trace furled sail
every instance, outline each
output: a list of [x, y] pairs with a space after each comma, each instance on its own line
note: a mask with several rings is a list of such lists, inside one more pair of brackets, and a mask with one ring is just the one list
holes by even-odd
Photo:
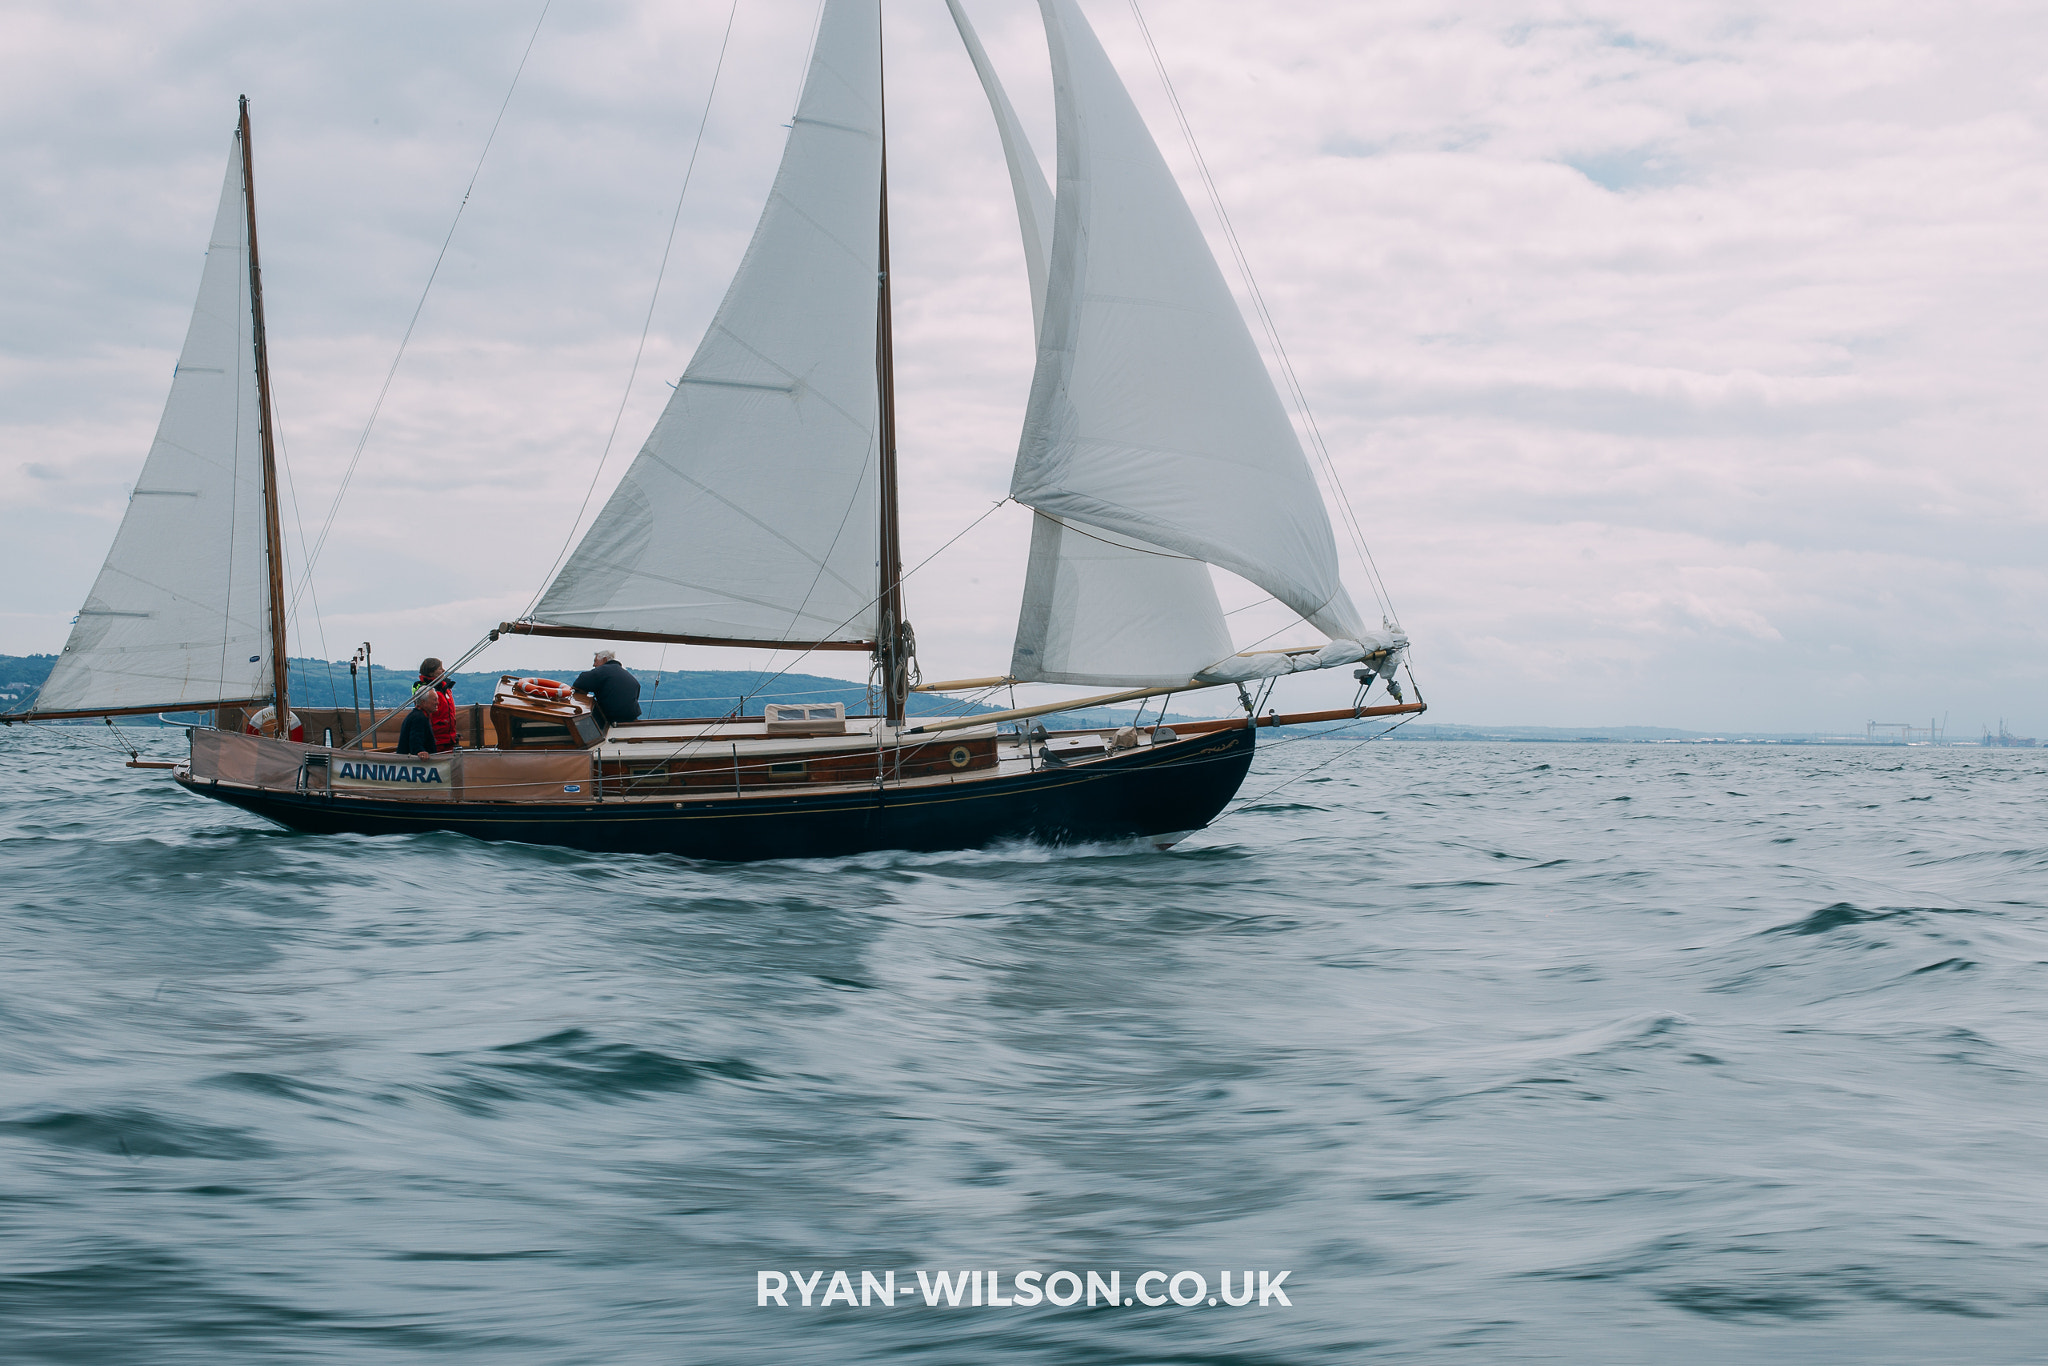
[[811, 62], [777, 176], [738, 273], [653, 432], [532, 616], [553, 626], [750, 642], [872, 641], [877, 630], [878, 485], [876, 348], [882, 139], [878, 0], [826, 0]]
[[1059, 185], [1038, 362], [1012, 484], [1012, 496], [1050, 517], [1220, 566], [1254, 582], [1338, 642], [1371, 637], [1342, 584], [1328, 515], [1289, 419], [1227, 285], [1177, 184], [1075, 0], [1040, 0], [1054, 70]]
[[[1207, 563], [1111, 533], [1068, 525], [1042, 512], [1034, 514], [1031, 552], [1009, 676], [1020, 680], [1134, 687], [1177, 684], [1233, 652]], [[1053, 194], [1018, 117], [959, 0], [947, 2], [989, 100], [1012, 179], [1036, 325], [1042, 328], [1054, 207]]]
[[260, 429], [243, 160], [238, 139], [230, 156], [193, 314], [158, 429], [106, 560], [30, 715], [191, 710], [271, 696], [269, 609]]

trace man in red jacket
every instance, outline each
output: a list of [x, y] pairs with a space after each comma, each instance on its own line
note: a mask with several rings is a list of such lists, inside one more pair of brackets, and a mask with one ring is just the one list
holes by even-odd
[[431, 656], [422, 661], [418, 680], [414, 685], [415, 694], [422, 688], [431, 688], [434, 694], [425, 710], [432, 730], [434, 752], [449, 752], [458, 747], [455, 707], [452, 698], [452, 680], [445, 677], [442, 661]]

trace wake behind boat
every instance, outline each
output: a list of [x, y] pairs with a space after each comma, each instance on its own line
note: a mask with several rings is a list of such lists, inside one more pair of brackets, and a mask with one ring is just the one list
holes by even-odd
[[[1214, 820], [1244, 780], [1259, 724], [1419, 713], [1395, 680], [1408, 640], [1396, 625], [1368, 628], [1342, 582], [1330, 520], [1289, 417], [1186, 201], [1075, 0], [1040, 0], [1054, 73], [1059, 193], [1056, 198], [964, 13], [948, 0], [994, 113], [1013, 182], [1037, 326], [1038, 356], [1009, 497], [1035, 510], [1023, 601], [1009, 672], [982, 679], [920, 684], [900, 549], [881, 25], [878, 0], [828, 0], [776, 180], [738, 273], [651, 436], [531, 614], [488, 633], [869, 654], [879, 715], [848, 717], [840, 707], [765, 707], [762, 715], [602, 724], [589, 699], [540, 694], [508, 676], [453, 751], [396, 757], [392, 718], [290, 706], [283, 564], [246, 100], [191, 325], [164, 417], [108, 559], [29, 719], [212, 710], [174, 776], [183, 788], [309, 832], [399, 833], [435, 830], [582, 848], [741, 859], [1139, 837], [1165, 846]], [[1235, 721], [1050, 733], [1034, 721], [1053, 712], [1235, 685], [1249, 714]], [[1211, 566], [1248, 579], [1328, 638], [1322, 646], [1239, 652], [1219, 603]], [[1258, 718], [1244, 686], [1296, 672], [1350, 666], [1360, 686], [1351, 708]], [[976, 694], [1033, 683], [1112, 687], [1111, 693], [934, 720], [908, 716], [911, 691]], [[1376, 681], [1392, 703], [1365, 705]]]

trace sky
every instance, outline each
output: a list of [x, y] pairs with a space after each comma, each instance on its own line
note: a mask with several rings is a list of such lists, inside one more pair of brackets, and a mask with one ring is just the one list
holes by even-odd
[[[1142, 0], [1143, 12], [1389, 589], [1434, 721], [1859, 733], [1868, 719], [2048, 734], [2047, 391], [2048, 11], [2024, 4], [1801, 3]], [[817, 8], [810, 0], [552, 0], [509, 104], [505, 95], [542, 3], [135, 4], [0, 2], [0, 491], [0, 653], [54, 652], [99, 566], [152, 435], [188, 318], [240, 93], [250, 96], [274, 385], [289, 469], [288, 540], [316, 539], [501, 105], [505, 112], [295, 620], [292, 653], [341, 658], [369, 639], [381, 663], [458, 653], [530, 601], [579, 520], [595, 512], [653, 423], [735, 268], [775, 168]], [[1021, 586], [1029, 514], [1010, 505], [941, 551], [1005, 494], [1033, 358], [1029, 304], [1006, 174], [986, 105], [941, 0], [884, 0], [906, 548], [909, 602], [927, 678], [1003, 673]], [[1127, 0], [1082, 2], [1215, 243], [1222, 239]], [[1044, 38], [1029, 0], [968, 2], [1047, 165], [1053, 152]], [[587, 659], [588, 645], [530, 640], [498, 644], [472, 667], [559, 669]], [[629, 647], [637, 667], [755, 667], [760, 652]], [[1282, 707], [1344, 705], [1351, 686], [1344, 672], [1285, 683]], [[654, 285], [701, 120], [704, 129], [658, 297]], [[795, 668], [854, 676], [860, 657], [821, 653]], [[729, 11], [733, 32], [707, 119], [705, 104]], [[1258, 610], [1233, 618], [1244, 638], [1272, 629]]]

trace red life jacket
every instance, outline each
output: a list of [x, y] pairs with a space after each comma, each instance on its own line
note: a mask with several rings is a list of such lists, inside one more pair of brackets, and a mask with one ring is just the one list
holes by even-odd
[[434, 739], [434, 751], [438, 753], [452, 751], [457, 747], [457, 729], [455, 705], [452, 699], [452, 685], [445, 682], [435, 686], [435, 694], [428, 715]]

